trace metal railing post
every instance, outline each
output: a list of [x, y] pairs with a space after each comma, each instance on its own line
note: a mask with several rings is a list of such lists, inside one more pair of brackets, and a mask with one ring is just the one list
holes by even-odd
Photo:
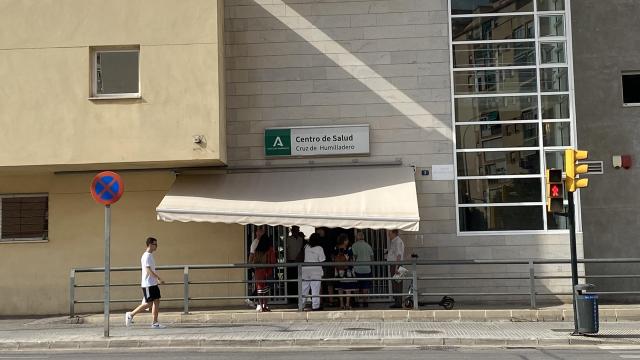
[[189, 312], [189, 266], [185, 266], [184, 269], [183, 273], [184, 291], [184, 297], [183, 302], [184, 300], [184, 307], [183, 314], [188, 314]]
[[303, 312], [304, 306], [303, 298], [304, 299], [302, 292], [302, 265], [298, 263], [297, 268], [298, 274], [297, 278], [298, 298], [298, 310]]
[[418, 293], [419, 295], [418, 286], [417, 267], [417, 263], [416, 259], [412, 259], [412, 268], [413, 272], [412, 276], [413, 300], [413, 309], [418, 311], [419, 307], [419, 298]]
[[71, 318], [75, 316], [75, 269], [71, 269], [70, 273], [69, 286], [69, 317]]
[[536, 309], [536, 298], [535, 277], [535, 273], [534, 264], [533, 260], [529, 260], [529, 265], [530, 295], [530, 305], [531, 309]]

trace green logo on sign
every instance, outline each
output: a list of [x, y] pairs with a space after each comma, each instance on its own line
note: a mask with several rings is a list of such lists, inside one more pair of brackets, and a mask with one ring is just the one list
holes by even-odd
[[264, 139], [265, 143], [265, 156], [291, 156], [291, 129], [265, 129], [265, 135]]

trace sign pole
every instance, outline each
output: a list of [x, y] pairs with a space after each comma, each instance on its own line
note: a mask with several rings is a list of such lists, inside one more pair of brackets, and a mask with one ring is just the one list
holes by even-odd
[[567, 218], [569, 223], [570, 239], [571, 272], [572, 284], [572, 299], [574, 318], [574, 334], [578, 334], [577, 309], [577, 302], [575, 291], [575, 287], [578, 283], [577, 257], [576, 242], [576, 233], [574, 197], [573, 192], [569, 191], [568, 194], [568, 199], [569, 213]]
[[109, 337], [110, 296], [110, 241], [111, 209], [110, 205], [118, 201], [124, 192], [124, 184], [121, 178], [117, 173], [110, 171], [103, 171], [95, 176], [90, 186], [90, 191], [91, 195], [96, 202], [105, 206], [104, 241], [104, 333], [104, 337]]
[[109, 328], [110, 306], [110, 239], [111, 209], [110, 205], [105, 205], [105, 231], [104, 235], [105, 239], [104, 262], [104, 337], [109, 337]]

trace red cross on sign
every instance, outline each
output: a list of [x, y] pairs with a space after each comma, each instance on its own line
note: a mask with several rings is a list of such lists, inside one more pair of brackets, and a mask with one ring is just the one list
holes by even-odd
[[121, 178], [117, 173], [109, 171], [104, 171], [95, 176], [90, 187], [91, 194], [94, 200], [99, 203], [105, 205], [111, 205], [120, 199], [124, 191], [124, 184]]

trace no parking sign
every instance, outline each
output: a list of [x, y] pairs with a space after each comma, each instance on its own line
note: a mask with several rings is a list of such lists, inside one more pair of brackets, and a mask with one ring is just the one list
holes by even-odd
[[97, 202], [104, 205], [110, 205], [118, 201], [124, 192], [124, 184], [121, 178], [117, 173], [110, 171], [105, 171], [96, 175], [91, 183], [90, 190], [93, 199]]
[[121, 178], [117, 173], [110, 171], [104, 171], [95, 176], [90, 186], [90, 191], [91, 195], [95, 201], [105, 206], [105, 249], [104, 254], [105, 258], [104, 275], [104, 336], [109, 338], [110, 290], [110, 236], [111, 214], [111, 205], [119, 200], [124, 191], [124, 184]]

